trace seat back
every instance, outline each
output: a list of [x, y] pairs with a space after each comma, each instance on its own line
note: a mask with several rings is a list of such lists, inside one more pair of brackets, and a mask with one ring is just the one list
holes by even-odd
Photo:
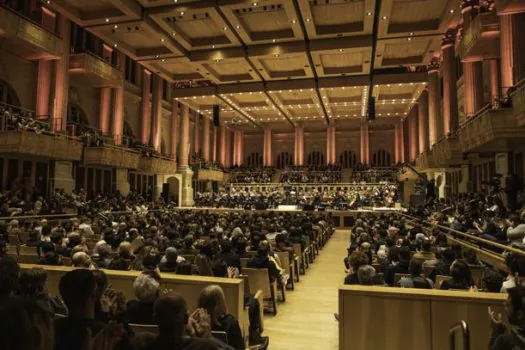
[[181, 254], [180, 256], [184, 258], [187, 261], [191, 263], [193, 263], [195, 259], [195, 255], [193, 254]]
[[241, 266], [242, 268], [246, 268], [247, 266], [247, 264], [249, 260], [249, 258], [240, 258]]
[[147, 332], [155, 334], [158, 334], [158, 326], [156, 325], [133, 324], [131, 322], [129, 325], [135, 334], [139, 334], [142, 333]]
[[247, 268], [243, 268], [242, 273], [248, 276], [249, 282], [250, 290], [254, 291], [261, 290], [263, 291], [264, 298], [271, 298], [272, 292], [271, 294], [271, 289], [269, 277], [268, 270], [264, 268], [260, 269]]
[[252, 295], [249, 282], [249, 279], [247, 275], [241, 274], [243, 275], [239, 275], [239, 278], [243, 279], [244, 283], [244, 290], [245, 294]]
[[469, 265], [469, 266], [471, 273], [472, 278], [475, 284], [479, 289], [483, 288], [483, 280], [484, 270], [482, 266], [478, 265]]
[[275, 252], [279, 258], [279, 259], [281, 263], [281, 267], [288, 273], [290, 270], [290, 264], [289, 253], [287, 252]]
[[64, 266], [72, 266], [72, 259], [69, 257], [62, 257], [62, 262]]
[[228, 344], [228, 340], [227, 333], [223, 331], [211, 331], [211, 335], [215, 338], [221, 341], [225, 344]]
[[38, 255], [36, 247], [31, 247], [24, 245], [20, 245], [19, 248], [19, 254], [22, 255]]
[[406, 274], [396, 273], [394, 276], [394, 286], [398, 286], [398, 282], [402, 279], [400, 278], [406, 277], [410, 277], [410, 274]]
[[449, 276], [437, 275], [435, 280], [434, 289], [441, 289], [441, 285], [443, 282], [444, 281], [449, 280], [452, 278]]
[[17, 245], [21, 244], [20, 240], [18, 235], [14, 234], [9, 234], [8, 238], [10, 246], [11, 245]]

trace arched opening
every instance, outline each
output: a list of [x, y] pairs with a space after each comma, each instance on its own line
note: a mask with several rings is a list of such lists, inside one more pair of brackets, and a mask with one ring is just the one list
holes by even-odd
[[347, 150], [344, 150], [340, 155], [339, 162], [342, 168], [353, 168], [357, 163], [357, 154], [351, 151]]
[[20, 101], [16, 93], [12, 87], [5, 81], [0, 79], [0, 103], [20, 107], [21, 105]]
[[278, 169], [283, 169], [287, 167], [287, 166], [291, 166], [293, 163], [293, 159], [292, 155], [288, 152], [282, 152], [278, 154], [277, 158], [276, 165]]
[[178, 177], [172, 176], [171, 176], [166, 181], [168, 185], [167, 187], [168, 193], [163, 193], [164, 199], [164, 200], [168, 202], [172, 201], [176, 202], [177, 206], [180, 206], [181, 200], [181, 185], [182, 187], [181, 181]]
[[324, 154], [318, 151], [313, 151], [309, 153], [307, 159], [307, 165], [310, 166], [317, 166], [324, 165]]
[[246, 160], [246, 162], [247, 166], [252, 167], [258, 167], [262, 166], [263, 162], [263, 158], [261, 154], [258, 152], [251, 152], [253, 153], [249, 154]]
[[72, 103], [68, 103], [67, 112], [67, 129], [69, 134], [75, 136], [80, 136], [88, 132], [95, 132], [95, 130], [90, 127], [88, 119], [81, 107], [76, 104]]
[[392, 160], [390, 153], [382, 149], [375, 151], [372, 157], [372, 165], [375, 166], [390, 166], [391, 164], [391, 158]]

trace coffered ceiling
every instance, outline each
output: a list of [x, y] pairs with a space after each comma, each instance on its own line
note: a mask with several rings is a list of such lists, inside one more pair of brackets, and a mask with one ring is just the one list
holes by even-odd
[[251, 127], [270, 126], [283, 129], [297, 124], [316, 125], [352, 123], [366, 115], [366, 102], [371, 87], [376, 98], [376, 117], [379, 123], [387, 124], [405, 116], [425, 86], [427, 78], [426, 67], [432, 57], [438, 54], [441, 39], [446, 30], [457, 22], [460, 12], [460, 0], [169, 0], [53, 0], [50, 5], [157, 74], [174, 83], [174, 97], [209, 116], [214, 104], [222, 105], [221, 120], [228, 124]]

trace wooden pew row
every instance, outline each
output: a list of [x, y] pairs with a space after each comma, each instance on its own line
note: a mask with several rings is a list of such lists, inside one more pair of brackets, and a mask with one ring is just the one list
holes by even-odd
[[488, 306], [496, 306], [496, 309], [502, 308], [506, 299], [506, 294], [490, 293], [399, 288], [391, 288], [376, 286], [342, 286], [339, 290], [339, 350], [362, 350], [377, 349], [400, 350], [441, 350], [449, 348], [448, 329], [462, 319], [469, 325], [471, 349], [486, 349], [489, 343], [491, 332], [490, 320], [487, 311]]
[[[181, 295], [186, 299], [190, 311], [197, 307], [199, 294], [203, 288], [211, 284], [215, 284], [222, 287], [225, 295], [229, 313], [237, 318], [242, 329], [245, 323], [245, 319], [244, 304], [244, 283], [242, 279], [217, 278], [213, 277], [177, 275], [170, 273], [161, 273], [162, 280], [161, 287], [172, 290]], [[133, 290], [133, 282], [140, 272], [136, 271], [125, 271], [103, 270], [106, 274], [110, 285], [116, 290], [124, 293], [126, 300], [132, 300], [136, 299]], [[74, 267], [58, 266], [49, 266], [26, 264], [20, 264], [21, 269], [39, 268], [43, 268], [48, 272], [47, 289], [52, 295], [60, 295], [59, 290], [59, 281], [64, 274], [74, 269]], [[247, 337], [247, 333], [243, 336]]]
[[447, 236], [447, 243], [450, 244], [460, 245], [463, 248], [469, 249], [475, 251], [477, 256], [479, 260], [499, 270], [503, 271], [507, 271], [507, 267], [505, 262], [505, 258], [501, 254], [481, 248], [467, 241]]

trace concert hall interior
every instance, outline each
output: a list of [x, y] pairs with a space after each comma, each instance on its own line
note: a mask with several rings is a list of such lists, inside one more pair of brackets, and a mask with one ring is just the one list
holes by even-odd
[[525, 349], [525, 0], [0, 0], [0, 335], [0, 349], [49, 350], [252, 349], [269, 350], [432, 350]]

